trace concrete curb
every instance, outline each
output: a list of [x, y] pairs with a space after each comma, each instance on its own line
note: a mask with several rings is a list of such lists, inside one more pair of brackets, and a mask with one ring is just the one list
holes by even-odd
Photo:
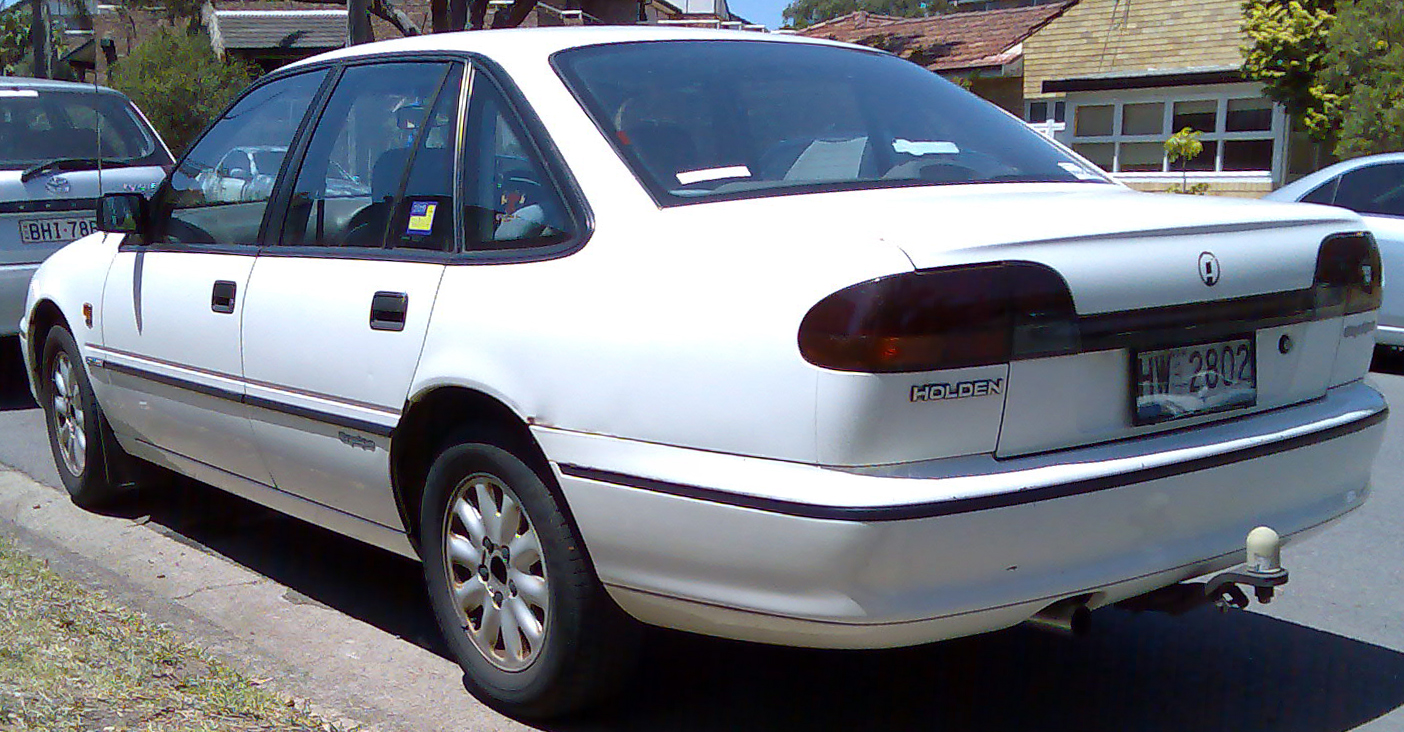
[[186, 545], [136, 521], [93, 514], [73, 506], [67, 496], [0, 465], [0, 532], [12, 538], [24, 551], [47, 561], [55, 571], [176, 629], [192, 641], [224, 657], [252, 677], [268, 677], [267, 688], [306, 703], [312, 712], [347, 729], [411, 732], [525, 730], [530, 729], [487, 708], [464, 691], [461, 672], [454, 663], [373, 626], [316, 603], [309, 603], [285, 586], [216, 555]]

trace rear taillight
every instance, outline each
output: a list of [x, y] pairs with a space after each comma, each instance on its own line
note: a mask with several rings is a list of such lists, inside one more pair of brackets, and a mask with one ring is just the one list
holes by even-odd
[[1382, 275], [1379, 251], [1371, 235], [1363, 232], [1329, 237], [1323, 243], [1319, 251], [1314, 285], [1318, 317], [1332, 311], [1340, 311], [1347, 315], [1374, 310], [1380, 308], [1382, 295]]
[[799, 333], [799, 349], [804, 359], [817, 366], [842, 371], [876, 373], [929, 371], [1004, 363], [1016, 358], [1072, 353], [1078, 350], [1076, 314], [1068, 287], [1059, 274], [1043, 265], [1027, 262], [1001, 262], [945, 268], [883, 277], [846, 288], [818, 302], [803, 319]]

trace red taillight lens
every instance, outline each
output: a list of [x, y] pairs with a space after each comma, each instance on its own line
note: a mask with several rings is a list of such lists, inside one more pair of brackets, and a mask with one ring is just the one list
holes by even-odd
[[1066, 283], [1051, 268], [1028, 262], [1002, 262], [952, 267], [879, 278], [841, 290], [816, 304], [802, 321], [799, 333], [799, 351], [809, 363], [834, 370], [869, 373], [929, 371], [1009, 362], [1011, 358], [1074, 352], [1078, 346], [1075, 310]]
[[1382, 297], [1382, 275], [1379, 251], [1371, 234], [1362, 232], [1330, 237], [1323, 242], [1318, 255], [1315, 283], [1317, 311], [1321, 312], [1340, 307], [1346, 315], [1379, 309]]

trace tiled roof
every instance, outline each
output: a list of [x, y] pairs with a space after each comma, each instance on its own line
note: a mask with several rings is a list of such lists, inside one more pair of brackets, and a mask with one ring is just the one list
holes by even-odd
[[1060, 15], [1078, 0], [1064, 2], [998, 10], [957, 12], [923, 18], [901, 18], [858, 11], [799, 30], [798, 35], [856, 43], [889, 51], [934, 71], [956, 71], [999, 66], [1019, 59], [1021, 42]]
[[346, 10], [215, 10], [222, 46], [228, 50], [253, 49], [325, 50], [344, 46], [347, 34]]

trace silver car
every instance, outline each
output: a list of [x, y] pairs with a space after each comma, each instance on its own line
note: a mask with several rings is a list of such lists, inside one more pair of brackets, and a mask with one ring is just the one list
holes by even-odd
[[1363, 217], [1379, 246], [1385, 287], [1377, 326], [1376, 341], [1382, 347], [1404, 349], [1404, 153], [1390, 153], [1357, 158], [1336, 164], [1304, 177], [1265, 196], [1266, 200], [1293, 201], [1331, 205], [1351, 210]]
[[39, 264], [59, 247], [93, 232], [96, 199], [106, 192], [135, 192], [147, 194], [155, 190], [174, 161], [168, 149], [133, 103], [122, 93], [93, 85], [25, 78], [0, 77], [0, 337], [16, 335], [30, 277]]

